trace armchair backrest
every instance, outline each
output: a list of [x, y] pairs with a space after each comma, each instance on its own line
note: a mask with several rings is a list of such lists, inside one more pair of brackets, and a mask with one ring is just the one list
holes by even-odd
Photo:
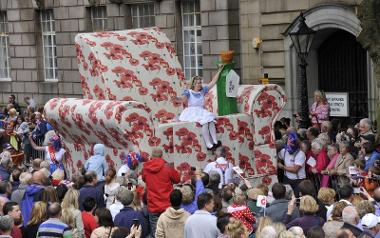
[[78, 65], [83, 93], [85, 98], [103, 100], [132, 101], [137, 101], [145, 104], [155, 124], [164, 123], [172, 119], [178, 115], [182, 109], [182, 105], [179, 101], [175, 99], [180, 93], [181, 87], [184, 80], [184, 76], [174, 48], [166, 35], [157, 28], [148, 28], [146, 29], [138, 29], [110, 32], [105, 32], [85, 33], [77, 35], [75, 39]]

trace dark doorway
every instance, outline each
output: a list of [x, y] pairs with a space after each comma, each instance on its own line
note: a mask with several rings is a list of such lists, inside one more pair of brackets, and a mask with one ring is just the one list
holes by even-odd
[[318, 66], [319, 88], [327, 92], [349, 92], [349, 111], [350, 117], [346, 118], [340, 118], [343, 125], [352, 124], [357, 122], [362, 118], [368, 117], [368, 101], [367, 66], [367, 54], [360, 44], [353, 35], [345, 31], [339, 30], [327, 38], [321, 45], [318, 50]]

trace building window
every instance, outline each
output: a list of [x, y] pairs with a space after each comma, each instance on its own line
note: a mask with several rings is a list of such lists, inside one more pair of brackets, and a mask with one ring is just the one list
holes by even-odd
[[5, 11], [1, 11], [0, 14], [0, 80], [10, 80], [9, 55], [8, 52], [8, 33], [7, 20], [7, 16]]
[[99, 31], [105, 31], [106, 29], [107, 16], [106, 15], [106, 7], [104, 6], [101, 6], [97, 7], [91, 7], [91, 17], [92, 29], [94, 32]]
[[44, 10], [40, 12], [40, 17], [42, 29], [42, 38], [44, 65], [44, 73], [45, 81], [57, 81], [57, 64], [56, 49], [55, 28], [55, 24], [53, 16], [53, 10]]
[[181, 0], [182, 22], [183, 44], [183, 61], [185, 77], [186, 79], [190, 79], [192, 76], [197, 75], [201, 76], [203, 67], [202, 56], [201, 28], [200, 0]]
[[130, 5], [132, 22], [132, 27], [135, 28], [143, 28], [155, 26], [155, 13], [154, 4], [152, 1], [151, 3], [147, 3], [135, 4]]

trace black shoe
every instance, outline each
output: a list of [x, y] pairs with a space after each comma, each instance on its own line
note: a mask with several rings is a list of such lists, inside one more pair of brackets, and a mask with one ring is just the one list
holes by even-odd
[[222, 145], [221, 141], [218, 141], [216, 145], [215, 143], [212, 148], [214, 152], [218, 147], [220, 147]]
[[206, 145], [207, 151], [214, 151], [214, 146], [213, 146], [210, 148], [209, 149]]

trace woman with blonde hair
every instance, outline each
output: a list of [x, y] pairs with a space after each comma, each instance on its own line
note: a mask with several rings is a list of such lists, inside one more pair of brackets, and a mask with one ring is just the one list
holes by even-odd
[[313, 127], [320, 128], [322, 122], [330, 120], [329, 119], [330, 113], [330, 109], [326, 96], [324, 92], [320, 90], [316, 90], [314, 93], [314, 102], [311, 107], [310, 110], [310, 116]]
[[326, 209], [329, 209], [332, 204], [334, 204], [335, 200], [336, 193], [334, 189], [330, 188], [323, 187], [319, 189], [317, 197], [320, 202], [324, 205], [325, 205]]
[[[292, 233], [294, 238], [305, 238], [305, 236], [303, 232], [303, 229], [301, 227], [297, 226], [294, 226], [288, 229], [288, 231]], [[286, 236], [282, 236], [280, 235], [281, 238], [283, 238]]]
[[249, 234], [246, 227], [240, 220], [232, 218], [230, 218], [230, 220], [228, 224], [226, 225], [224, 234], [228, 236], [226, 237], [233, 238], [248, 238]]
[[273, 222], [272, 221], [270, 217], [265, 216], [260, 218], [259, 219], [257, 223], [258, 224], [255, 232], [256, 238], [258, 238], [262, 237], [261, 234], [263, 229], [267, 226], [272, 225]]
[[216, 135], [216, 131], [215, 122], [216, 117], [213, 113], [208, 111], [204, 108], [205, 100], [205, 96], [212, 88], [217, 83], [218, 79], [223, 67], [220, 67], [217, 73], [207, 85], [202, 85], [203, 82], [201, 76], [194, 76], [191, 81], [189, 89], [185, 89], [183, 93], [183, 101], [187, 101], [188, 106], [182, 112], [179, 117], [179, 121], [196, 122], [202, 124], [202, 133], [204, 141], [208, 150], [214, 150], [222, 144], [217, 141]]
[[64, 216], [67, 221], [71, 223], [71, 227], [73, 230], [73, 236], [78, 237], [84, 237], [84, 231], [82, 218], [81, 213], [79, 209], [79, 191], [73, 188], [70, 188], [67, 192], [64, 197], [61, 205], [62, 207], [62, 215]]
[[39, 229], [40, 224], [47, 220], [48, 216], [47, 215], [47, 205], [45, 202], [39, 201], [35, 203], [34, 204], [31, 213], [30, 219], [28, 222], [26, 227], [22, 230], [23, 234], [23, 238], [33, 238], [37, 237], [38, 227]]
[[308, 195], [305, 196], [301, 197], [300, 201], [300, 205], [299, 209], [301, 216], [291, 221], [292, 214], [296, 206], [295, 204], [296, 200], [296, 198], [294, 198], [289, 202], [288, 207], [288, 211], [285, 217], [284, 222], [286, 226], [288, 229], [293, 226], [300, 226], [303, 230], [305, 235], [313, 226], [322, 226], [325, 222], [324, 220], [316, 215], [319, 209], [319, 207], [316, 201], [312, 196]]

